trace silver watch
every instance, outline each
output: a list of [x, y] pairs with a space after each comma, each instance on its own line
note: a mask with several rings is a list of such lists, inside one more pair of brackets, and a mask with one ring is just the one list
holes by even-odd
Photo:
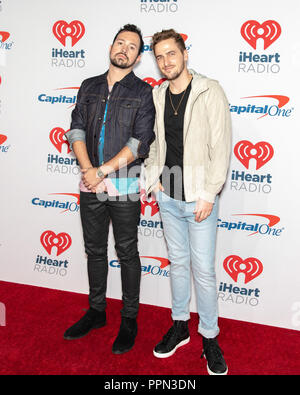
[[105, 178], [105, 174], [103, 172], [100, 167], [97, 169], [96, 175], [97, 173], [97, 177], [101, 178]]

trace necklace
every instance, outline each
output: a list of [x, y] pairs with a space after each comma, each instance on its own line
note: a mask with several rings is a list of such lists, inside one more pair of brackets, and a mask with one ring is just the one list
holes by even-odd
[[181, 104], [185, 95], [187, 89], [187, 87], [184, 91], [182, 95], [178, 105], [176, 109], [175, 108], [173, 104], [173, 102], [171, 97], [170, 86], [169, 88], [169, 96], [171, 105], [174, 111], [174, 115], [176, 116], [178, 115], [178, 111]]

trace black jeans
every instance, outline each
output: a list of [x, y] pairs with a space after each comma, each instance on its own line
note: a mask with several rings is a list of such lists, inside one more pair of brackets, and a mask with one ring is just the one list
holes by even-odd
[[141, 266], [137, 244], [138, 240], [137, 232], [141, 208], [139, 199], [122, 201], [116, 201], [116, 197], [98, 200], [97, 195], [93, 193], [80, 192], [80, 209], [85, 247], [85, 251], [88, 258], [89, 298], [90, 307], [99, 311], [104, 311], [106, 307], [106, 297], [108, 266], [107, 250], [109, 227], [110, 220], [112, 220], [113, 232], [115, 240], [115, 248], [119, 259], [121, 270], [122, 292], [123, 308], [121, 312], [122, 317], [136, 318], [139, 306], [140, 283], [141, 277]]

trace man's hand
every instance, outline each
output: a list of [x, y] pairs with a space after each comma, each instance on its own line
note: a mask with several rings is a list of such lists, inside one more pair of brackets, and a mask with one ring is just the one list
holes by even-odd
[[204, 220], [211, 214], [213, 207], [213, 203], [211, 203], [201, 199], [198, 199], [196, 203], [196, 207], [194, 211], [195, 216], [195, 220], [196, 222], [200, 222]]
[[164, 192], [164, 189], [161, 183], [159, 182], [153, 190], [154, 193], [156, 193], [160, 190], [162, 192]]
[[107, 188], [105, 182], [103, 181], [101, 181], [96, 187], [92, 187], [91, 190], [92, 193], [96, 193], [97, 194], [105, 192], [107, 192]]
[[91, 190], [96, 187], [99, 183], [103, 181], [104, 177], [103, 178], [99, 178], [97, 175], [97, 168], [92, 167], [94, 168], [85, 169], [81, 169], [82, 175], [82, 180], [85, 186], [86, 187]]

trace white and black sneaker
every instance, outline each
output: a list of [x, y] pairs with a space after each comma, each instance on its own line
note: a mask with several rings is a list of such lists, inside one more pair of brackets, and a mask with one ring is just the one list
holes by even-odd
[[208, 339], [203, 336], [203, 352], [201, 358], [205, 357], [207, 361], [207, 370], [210, 375], [227, 375], [228, 371], [228, 368], [224, 359], [222, 350], [220, 348], [216, 338]]
[[155, 346], [153, 353], [155, 357], [160, 358], [167, 358], [173, 355], [179, 347], [183, 346], [189, 343], [190, 337], [188, 327], [188, 321], [174, 321], [173, 325], [166, 334], [160, 342]]

